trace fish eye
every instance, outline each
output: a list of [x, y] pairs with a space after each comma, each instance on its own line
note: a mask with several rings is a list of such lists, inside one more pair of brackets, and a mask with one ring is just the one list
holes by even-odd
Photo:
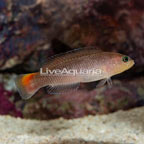
[[129, 61], [129, 57], [128, 56], [124, 56], [122, 59], [124, 63], [125, 61], [125, 63]]

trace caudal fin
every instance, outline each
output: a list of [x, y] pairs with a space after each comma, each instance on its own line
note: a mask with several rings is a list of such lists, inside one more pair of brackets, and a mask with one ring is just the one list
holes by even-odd
[[24, 99], [28, 99], [32, 97], [38, 90], [39, 89], [36, 85], [36, 83], [34, 83], [34, 77], [36, 74], [37, 73], [33, 73], [31, 74], [27, 74], [18, 76], [15, 81], [15, 84], [23, 100]]

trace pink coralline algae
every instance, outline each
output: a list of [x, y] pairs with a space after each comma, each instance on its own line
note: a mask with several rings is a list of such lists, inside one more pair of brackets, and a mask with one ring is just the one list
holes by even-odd
[[1, 85], [0, 83], [0, 115], [9, 115], [17, 117], [22, 117], [22, 113], [18, 110], [16, 108], [14, 104], [9, 100], [13, 93], [5, 90], [2, 83]]

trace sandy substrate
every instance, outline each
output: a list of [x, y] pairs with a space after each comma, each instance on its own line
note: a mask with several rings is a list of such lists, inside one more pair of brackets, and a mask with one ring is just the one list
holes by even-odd
[[26, 120], [18, 119], [7, 116], [0, 116], [0, 144], [144, 144], [144, 107], [139, 108], [125, 112], [121, 111], [112, 114], [100, 116], [90, 116], [78, 119], [72, 120], [67, 120], [61, 119], [50, 121], [46, 121]]

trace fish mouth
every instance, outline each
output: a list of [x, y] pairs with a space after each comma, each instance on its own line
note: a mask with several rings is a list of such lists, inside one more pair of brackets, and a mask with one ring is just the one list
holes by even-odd
[[135, 64], [134, 60], [131, 60], [128, 66], [130, 68], [134, 66]]
[[127, 64], [126, 62], [126, 69], [124, 70], [127, 70], [134, 66], [135, 63], [134, 60], [130, 60]]
[[133, 59], [132, 62], [132, 66], [136, 64], [135, 63]]

